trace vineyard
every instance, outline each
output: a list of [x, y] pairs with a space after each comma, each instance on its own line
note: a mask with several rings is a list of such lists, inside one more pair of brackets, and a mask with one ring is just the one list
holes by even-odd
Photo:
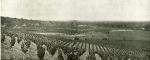
[[[46, 51], [47, 50], [53, 56], [55, 55], [57, 50], [60, 51], [64, 51], [60, 53], [63, 55], [64, 54], [68, 57], [67, 59], [63, 58], [63, 60], [71, 60], [75, 57], [69, 57], [72, 52], [74, 53], [77, 52], [79, 54], [77, 58], [77, 60], [82, 60], [84, 59], [79, 59], [78, 57], [80, 57], [86, 53], [87, 53], [87, 49], [89, 54], [86, 55], [90, 56], [94, 56], [91, 54], [98, 54], [101, 59], [97, 59], [97, 57], [95, 60], [139, 60], [149, 60], [150, 56], [150, 35], [150, 31], [139, 29], [146, 26], [146, 22], [144, 26], [140, 25], [140, 24], [138, 25], [143, 27], [135, 27], [134, 29], [130, 28], [135, 26], [129, 26], [124, 23], [123, 27], [126, 27], [126, 30], [134, 30], [132, 31], [112, 31], [118, 29], [123, 29], [117, 27], [121, 25], [114, 25], [112, 23], [109, 25], [103, 24], [103, 26], [99, 25], [101, 24], [96, 23], [98, 27], [95, 26], [94, 23], [84, 23], [89, 25], [82, 25], [83, 23], [74, 21], [72, 22], [53, 22], [47, 23], [43, 21], [37, 21], [21, 19], [22, 20], [11, 18], [9, 18], [3, 17], [2, 22], [1, 33], [2, 33], [1, 37], [10, 36], [16, 35], [18, 37], [18, 41], [26, 40], [24, 41], [30, 41], [34, 43], [38, 46], [41, 45], [46, 45], [47, 47]], [[87, 59], [85, 60], [93, 60], [95, 59], [91, 57]], [[52, 34], [38, 34], [40, 33], [54, 33]], [[57, 60], [62, 60], [58, 58], [57, 58]], [[67, 24], [71, 24], [72, 25], [67, 25]], [[38, 51], [38, 47], [37, 46], [37, 51]], [[11, 37], [12, 39], [15, 37]], [[31, 48], [31, 44], [29, 44], [30, 46]], [[2, 55], [4, 54], [6, 53], [2, 53]], [[113, 27], [109, 27], [112, 26], [113, 25]], [[144, 28], [146, 29], [148, 27]], [[53, 34], [56, 33], [58, 34]], [[3, 39], [6, 40], [8, 39]]]

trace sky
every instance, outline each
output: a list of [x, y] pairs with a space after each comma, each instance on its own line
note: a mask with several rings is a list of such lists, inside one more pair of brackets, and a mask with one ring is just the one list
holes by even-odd
[[15, 17], [18, 18], [32, 19], [43, 20], [49, 21], [53, 20], [58, 21], [68, 21], [72, 20], [87, 21], [150, 21], [150, 0], [1, 0], [1, 16]]

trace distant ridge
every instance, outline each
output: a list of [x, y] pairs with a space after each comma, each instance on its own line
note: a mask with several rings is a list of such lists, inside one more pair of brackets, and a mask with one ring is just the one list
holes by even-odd
[[61, 22], [68, 22], [72, 21], [85, 22], [111, 22], [109, 23], [114, 22], [139, 22], [146, 23], [150, 23], [150, 19], [149, 21], [105, 21], [107, 20], [99, 21], [91, 21], [93, 20], [89, 21], [84, 20], [86, 21], [74, 20], [68, 20], [70, 21], [66, 20], [63, 21], [57, 20], [58, 21], [54, 20], [45, 20], [41, 19], [41, 20], [40, 19], [36, 19], [24, 18], [11, 17], [6, 16], [2, 16], [0, 17], [10, 18], [17, 19], [30, 20], [40, 21], [48, 21]]

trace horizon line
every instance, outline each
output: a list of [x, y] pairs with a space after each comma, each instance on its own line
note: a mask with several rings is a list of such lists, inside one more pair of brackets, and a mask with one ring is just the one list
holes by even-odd
[[[0, 16], [3, 17], [11, 18], [22, 19], [28, 20], [41, 21], [52, 21], [65, 22], [75, 21], [80, 22], [150, 22], [150, 20], [146, 21], [133, 21], [129, 20], [131, 21], [127, 20], [129, 21], [122, 20], [124, 21], [119, 20], [121, 21], [116, 21], [117, 19], [112, 21], [108, 19], [104, 20], [95, 20], [97, 21], [93, 20], [89, 20], [91, 21], [87, 20], [83, 21], [84, 20], [74, 19], [64, 19], [60, 20], [62, 19], [50, 19], [52, 20], [48, 19], [47, 20], [45, 19], [36, 19], [28, 18], [16, 17], [4, 16]], [[63, 20], [64, 20], [65, 21], [61, 21]]]

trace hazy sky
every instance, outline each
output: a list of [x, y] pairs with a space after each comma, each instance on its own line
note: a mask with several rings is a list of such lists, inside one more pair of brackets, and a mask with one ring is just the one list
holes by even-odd
[[11, 17], [24, 18], [34, 19], [51, 20], [58, 20], [56, 21], [71, 20], [94, 21], [130, 21], [149, 21], [150, 19], [150, 0], [1, 0], [2, 2], [2, 16], [7, 16]]

